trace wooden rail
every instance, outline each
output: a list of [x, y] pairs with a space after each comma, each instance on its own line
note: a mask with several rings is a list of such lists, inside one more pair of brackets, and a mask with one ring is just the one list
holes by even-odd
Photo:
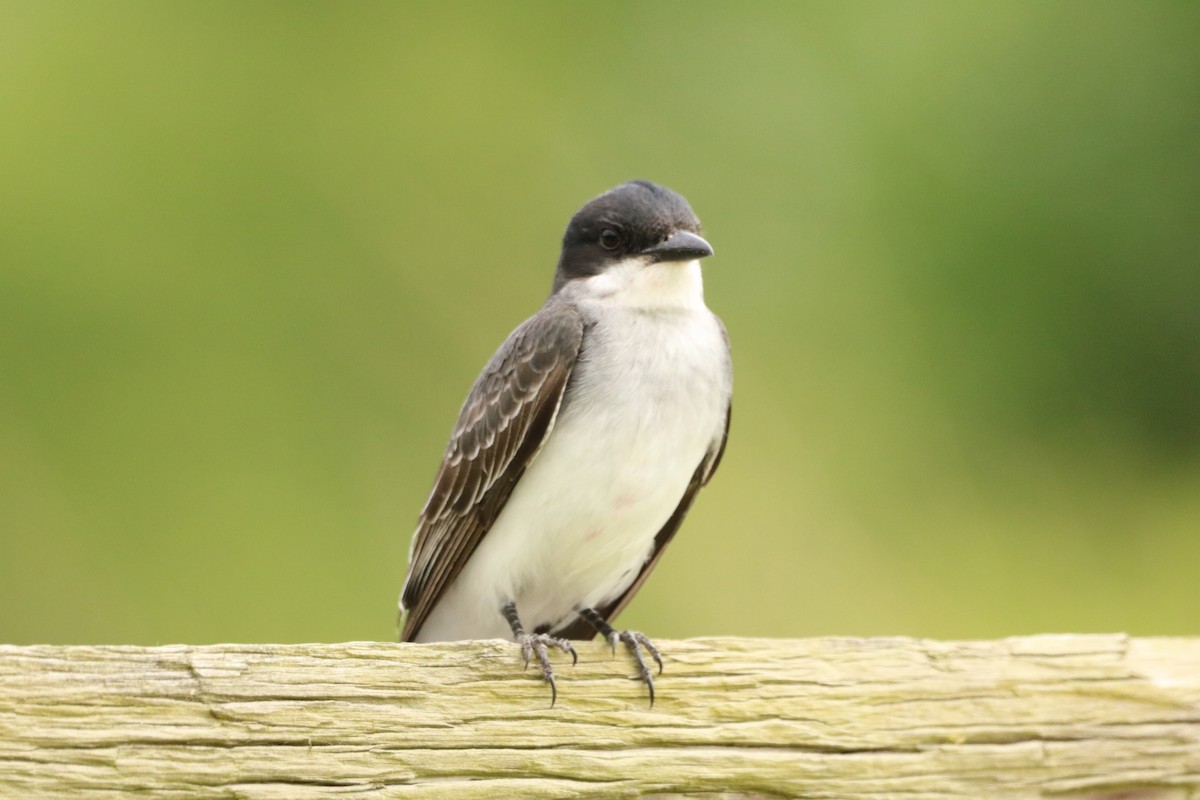
[[946, 642], [897, 638], [784, 640], [725, 638], [658, 642], [667, 662], [652, 709], [624, 654], [592, 642], [580, 647], [577, 667], [557, 653], [560, 697], [554, 709], [535, 669], [522, 671], [515, 645], [498, 641], [424, 645], [369, 643], [300, 645], [130, 646], [0, 646], [0, 798], [118, 798], [138, 793], [154, 798], [552, 798], [654, 796], [864, 798], [1081, 798], [1183, 800], [1200, 799], [1200, 638], [1132, 638], [1120, 635], [1058, 635], [975, 642]]

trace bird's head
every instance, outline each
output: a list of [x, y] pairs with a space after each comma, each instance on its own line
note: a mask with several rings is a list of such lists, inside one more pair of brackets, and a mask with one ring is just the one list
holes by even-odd
[[657, 265], [688, 264], [713, 254], [713, 249], [700, 234], [700, 223], [687, 201], [674, 191], [644, 180], [635, 180], [623, 184], [589, 201], [572, 218], [565, 233], [554, 286], [555, 293], [569, 283], [617, 272], [633, 277], [639, 269]]

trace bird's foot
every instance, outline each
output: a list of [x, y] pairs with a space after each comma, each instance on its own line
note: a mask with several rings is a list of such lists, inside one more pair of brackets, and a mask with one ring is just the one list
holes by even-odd
[[658, 675], [662, 673], [663, 663], [659, 652], [650, 639], [640, 632], [628, 630], [624, 631], [610, 630], [604, 635], [614, 654], [618, 641], [623, 642], [635, 661], [639, 673], [634, 679], [639, 680], [646, 684], [648, 688], [651, 708], [655, 699], [655, 690], [653, 676], [641, 651], [643, 647], [658, 666]]
[[554, 648], [570, 654], [573, 660], [573, 665], [577, 663], [577, 652], [569, 640], [553, 637], [545, 633], [538, 633], [530, 634], [523, 631], [515, 634], [516, 641], [520, 646], [525, 669], [529, 667], [531, 660], [535, 655], [541, 668], [543, 679], [550, 685], [552, 694], [551, 707], [555, 704], [557, 697], [557, 687], [554, 672], [549, 659], [548, 653], [549, 649]]

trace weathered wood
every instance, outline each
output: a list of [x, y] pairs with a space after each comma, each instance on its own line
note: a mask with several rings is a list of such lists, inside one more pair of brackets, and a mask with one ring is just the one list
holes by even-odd
[[0, 798], [118, 797], [135, 792], [166, 798], [436, 797], [441, 798], [662, 796], [780, 796], [826, 798], [1200, 798], [1200, 640], [1064, 634], [983, 642], [946, 642], [903, 639], [712, 639], [659, 642], [667, 660], [652, 709], [626, 658], [597, 643], [581, 646], [578, 667], [559, 657], [560, 691], [556, 708], [534, 670], [521, 671], [515, 645], [496, 641], [437, 645], [351, 644], [172, 646], [0, 646]]

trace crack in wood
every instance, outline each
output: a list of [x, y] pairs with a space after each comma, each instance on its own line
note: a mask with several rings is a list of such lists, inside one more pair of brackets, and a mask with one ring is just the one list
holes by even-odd
[[540, 682], [526, 680], [505, 641], [410, 646], [390, 644], [110, 647], [0, 646], [0, 797], [108, 797], [137, 791], [163, 797], [299, 800], [346, 795], [480, 798], [511, 795], [540, 798], [639, 795], [773, 797], [1069, 798], [1073, 800], [1200, 800], [1200, 640], [1063, 635], [961, 643], [896, 638], [791, 640], [708, 639], [661, 643], [671, 659], [654, 709], [612, 672], [606, 645], [581, 644], [579, 666], [564, 673], [557, 707], [546, 709]]

